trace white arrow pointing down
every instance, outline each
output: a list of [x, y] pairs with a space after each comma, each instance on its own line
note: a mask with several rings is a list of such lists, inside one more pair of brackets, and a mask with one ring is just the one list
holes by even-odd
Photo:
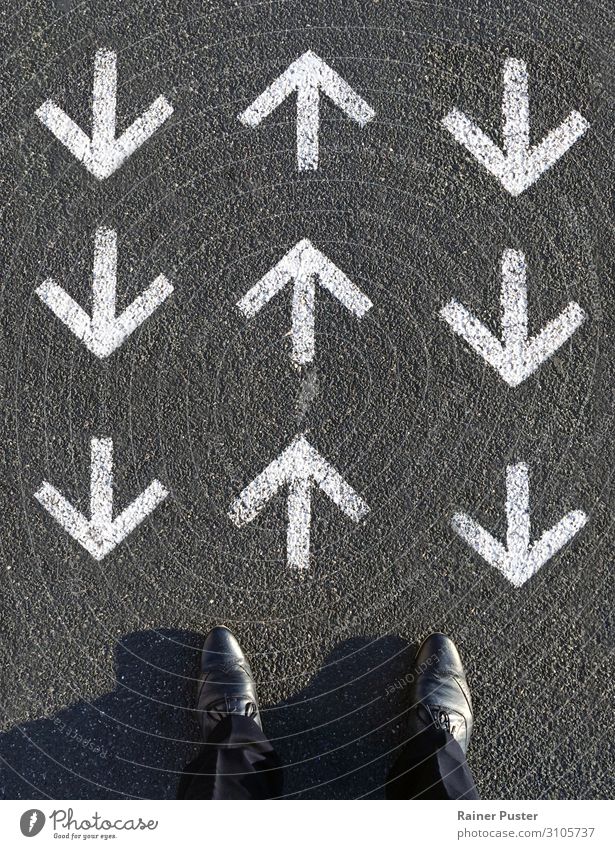
[[440, 311], [440, 315], [484, 360], [490, 364], [511, 387], [518, 386], [571, 337], [585, 319], [585, 313], [577, 303], [571, 301], [559, 316], [550, 322], [532, 339], [528, 339], [528, 318], [525, 256], [521, 251], [509, 250], [503, 252], [501, 301], [502, 311], [502, 343], [460, 303], [453, 299]]
[[173, 291], [173, 287], [164, 275], [159, 275], [148, 288], [131, 303], [120, 315], [116, 316], [117, 248], [117, 236], [116, 231], [98, 228], [95, 237], [92, 296], [92, 318], [51, 277], [35, 290], [40, 299], [55, 313], [86, 346], [91, 352], [101, 359], [106, 358], [123, 343], [134, 330], [142, 324]]
[[307, 441], [303, 436], [299, 436], [244, 489], [230, 506], [229, 518], [239, 527], [251, 522], [282, 486], [288, 485], [287, 561], [289, 566], [299, 569], [307, 569], [309, 565], [311, 514], [311, 498], [313, 485], [317, 484], [348, 517], [357, 522], [367, 514], [369, 507], [355, 491], [339, 474]]
[[517, 196], [527, 189], [546, 171], [553, 166], [588, 129], [590, 125], [582, 115], [574, 111], [536, 146], [532, 147], [530, 143], [530, 115], [527, 65], [521, 60], [512, 58], [505, 61], [503, 75], [503, 151], [465, 114], [455, 108], [442, 119], [443, 126], [492, 174], [496, 177], [511, 195]]
[[122, 512], [113, 520], [113, 440], [109, 438], [92, 438], [91, 445], [90, 520], [72, 506], [72, 504], [54, 487], [45, 480], [34, 496], [59, 524], [97, 560], [101, 560], [129, 535], [168, 495], [168, 490], [156, 479]]
[[565, 545], [572, 539], [589, 519], [582, 510], [571, 511], [553, 527], [542, 535], [538, 541], [531, 543], [529, 480], [528, 466], [524, 463], [507, 466], [506, 481], [507, 499], [506, 503], [507, 523], [506, 547], [497, 540], [479, 524], [466, 514], [462, 513], [454, 515], [451, 521], [453, 529], [492, 566], [497, 569], [516, 587], [520, 587]]
[[159, 96], [140, 117], [136, 119], [120, 137], [116, 138], [117, 59], [114, 52], [102, 49], [95, 53], [92, 110], [92, 139], [52, 100], [45, 101], [35, 113], [39, 119], [97, 179], [102, 180], [114, 173], [173, 113], [173, 109], [165, 97]]

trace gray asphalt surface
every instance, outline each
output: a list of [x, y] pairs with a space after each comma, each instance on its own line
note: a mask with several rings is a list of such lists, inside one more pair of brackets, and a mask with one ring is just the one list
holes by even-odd
[[[190, 713], [201, 637], [216, 622], [231, 625], [249, 653], [259, 682], [265, 726], [288, 766], [287, 793], [304, 797], [378, 797], [405, 728], [403, 680], [417, 644], [432, 629], [450, 633], [465, 659], [477, 711], [469, 761], [485, 798], [593, 798], [613, 795], [613, 490], [614, 446], [613, 88], [615, 16], [607, 3], [547, 2], [313, 2], [220, 3], [161, 0], [76, 2], [37, 0], [2, 6], [2, 216], [0, 233], [2, 304], [2, 509], [0, 593], [1, 792], [5, 798], [172, 798], [181, 766], [195, 752], [199, 731]], [[529, 63], [535, 140], [576, 108], [592, 128], [555, 167], [522, 196], [512, 199], [438, 124], [457, 105], [499, 139], [502, 61], [511, 55]], [[589, 315], [571, 341], [523, 385], [512, 391], [437, 318], [440, 307], [455, 296], [498, 331], [501, 252], [506, 246], [526, 252], [532, 333], [574, 299]], [[281, 495], [250, 525], [238, 531], [226, 518], [230, 501], [301, 431], [371, 505], [369, 517], [357, 527], [322, 495], [315, 496], [311, 572], [300, 578], [285, 566], [285, 501]], [[87, 308], [90, 291], [93, 233], [100, 224], [118, 229], [120, 306], [127, 304], [159, 273], [167, 274], [176, 292], [119, 351], [101, 364], [36, 298], [34, 290], [50, 274]], [[118, 128], [123, 128], [161, 93], [175, 106], [173, 118], [113, 176], [99, 184], [34, 117], [34, 110], [50, 96], [88, 130], [94, 51], [100, 46], [118, 51]], [[375, 304], [360, 323], [324, 293], [317, 304], [317, 359], [301, 371], [289, 361], [290, 294], [280, 294], [250, 323], [235, 309], [235, 302], [301, 238], [310, 238]], [[578, 507], [591, 516], [586, 529], [522, 588], [516, 589], [452, 534], [449, 517], [462, 509], [503, 537], [506, 464], [529, 462], [535, 535]], [[158, 477], [172, 494], [112, 555], [97, 563], [50, 518], [32, 497], [44, 478], [87, 512], [91, 436], [114, 437], [118, 510]], [[245, 129], [235, 116], [308, 47], [328, 61], [377, 112], [363, 130], [328, 103], [322, 107], [320, 170], [296, 172], [294, 104], [290, 99], [256, 130]]]

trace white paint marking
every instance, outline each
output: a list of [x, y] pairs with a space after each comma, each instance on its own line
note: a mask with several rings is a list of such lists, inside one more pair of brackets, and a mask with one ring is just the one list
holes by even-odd
[[506, 548], [471, 517], [463, 513], [454, 515], [451, 522], [453, 529], [491, 565], [497, 569], [516, 587], [520, 587], [565, 545], [572, 539], [588, 520], [587, 514], [579, 510], [570, 512], [536, 542], [531, 544], [529, 481], [528, 466], [524, 463], [507, 466], [506, 484], [507, 494], [507, 531]]
[[352, 313], [360, 319], [371, 307], [372, 303], [350, 279], [308, 240], [304, 239], [298, 243], [238, 301], [237, 306], [247, 318], [252, 318], [288, 283], [293, 281], [292, 322], [291, 334], [293, 343], [292, 360], [300, 365], [312, 362], [315, 351], [314, 329], [315, 325], [315, 296], [316, 280], [346, 307]]
[[308, 50], [288, 67], [238, 118], [246, 126], [255, 127], [295, 91], [297, 92], [297, 160], [299, 170], [317, 170], [319, 157], [319, 113], [320, 91], [324, 92], [342, 111], [361, 126], [373, 119], [375, 112], [338, 74], [312, 51]]
[[92, 139], [52, 100], [45, 101], [35, 113], [41, 121], [97, 179], [102, 180], [114, 173], [172, 114], [173, 109], [164, 96], [158, 97], [140, 117], [136, 119], [119, 138], [115, 138], [117, 81], [116, 53], [101, 48], [95, 53], [92, 111]]
[[440, 316], [485, 360], [490, 364], [511, 387], [517, 387], [569, 339], [586, 318], [584, 311], [576, 302], [571, 302], [559, 316], [550, 322], [532, 339], [528, 338], [526, 267], [525, 257], [521, 251], [505, 250], [502, 259], [502, 283], [501, 296], [502, 318], [502, 343], [460, 303], [454, 299], [441, 309]]
[[93, 275], [92, 314], [91, 319], [78, 303], [50, 278], [37, 288], [36, 292], [41, 299], [98, 358], [104, 359], [120, 346], [136, 328], [140, 326], [173, 291], [173, 286], [162, 274], [118, 316], [116, 316], [117, 248], [117, 233], [100, 227], [96, 232], [95, 241]]
[[282, 486], [288, 485], [287, 561], [290, 566], [299, 569], [308, 569], [309, 563], [311, 512], [311, 488], [315, 482], [347, 516], [357, 523], [370, 511], [368, 505], [339, 474], [307, 441], [303, 436], [299, 436], [251, 482], [230, 505], [229, 517], [239, 527], [251, 522]]
[[534, 147], [530, 146], [530, 118], [527, 65], [524, 61], [512, 58], [505, 60], [503, 76], [503, 151], [498, 147], [478, 126], [461, 111], [454, 109], [443, 118], [442, 124], [487, 170], [497, 178], [511, 195], [517, 196], [527, 189], [545, 172], [555, 164], [588, 129], [590, 125], [582, 115], [574, 111], [554, 130], [545, 137], [542, 142]]
[[75, 509], [54, 486], [45, 481], [34, 496], [59, 524], [97, 560], [101, 560], [129, 535], [169, 494], [159, 480], [155, 480], [113, 521], [113, 440], [109, 438], [92, 438], [91, 446], [90, 520]]

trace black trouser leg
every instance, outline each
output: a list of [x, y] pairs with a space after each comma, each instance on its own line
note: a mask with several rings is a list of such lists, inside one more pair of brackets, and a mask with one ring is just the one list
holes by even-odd
[[444, 729], [434, 726], [426, 729], [406, 743], [400, 756], [391, 769], [387, 783], [387, 799], [480, 799], [472, 775], [462, 749], [450, 733]]
[[177, 796], [181, 799], [268, 799], [281, 796], [283, 787], [283, 772], [278, 758], [271, 744], [253, 719], [231, 714], [220, 721], [197, 757], [186, 766], [178, 786]]

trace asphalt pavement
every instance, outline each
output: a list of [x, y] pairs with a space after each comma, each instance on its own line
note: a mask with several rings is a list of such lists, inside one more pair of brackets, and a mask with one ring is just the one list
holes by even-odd
[[[0, 280], [1, 294], [2, 511], [0, 519], [0, 791], [4, 798], [172, 798], [182, 765], [195, 753], [199, 733], [191, 709], [201, 638], [213, 624], [227, 623], [242, 641], [257, 676], [265, 726], [288, 767], [287, 794], [307, 798], [381, 797], [388, 768], [405, 737], [406, 683], [418, 642], [433, 629], [451, 634], [464, 657], [477, 711], [469, 759], [483, 798], [607, 798], [613, 796], [614, 472], [615, 285], [613, 195], [615, 13], [607, 4], [569, 0], [425, 2], [342, 0], [241, 3], [182, 0], [33, 0], [2, 7]], [[444, 115], [459, 108], [500, 144], [504, 62], [512, 56], [527, 63], [533, 145], [576, 110], [591, 126], [549, 170], [513, 197], [441, 124]], [[503, 251], [522, 251], [526, 259], [529, 333], [534, 335], [573, 301], [586, 313], [583, 325], [520, 385], [512, 388], [438, 314], [454, 297], [499, 336]], [[318, 489], [313, 490], [309, 567], [299, 571], [287, 565], [286, 491], [282, 488], [250, 522], [238, 527], [228, 517], [233, 500], [301, 433], [370, 508], [356, 522]], [[174, 112], [113, 174], [99, 181], [34, 114], [49, 97], [90, 134], [94, 56], [101, 48], [117, 53], [117, 133], [164, 95]], [[162, 273], [174, 292], [105, 360], [95, 356], [35, 293], [49, 277], [89, 311], [96, 229], [117, 231], [117, 307], [122, 311]], [[452, 515], [466, 513], [502, 542], [506, 539], [506, 467], [523, 462], [529, 470], [532, 540], [571, 511], [584, 510], [588, 523], [519, 587], [454, 533]], [[253, 318], [246, 318], [236, 303], [302, 239], [309, 239], [372, 303], [361, 319], [321, 287], [316, 292], [314, 357], [308, 362], [293, 361], [290, 285], [277, 293]], [[93, 558], [33, 497], [45, 480], [89, 516], [91, 439], [113, 439], [114, 517], [157, 479], [169, 493], [104, 559]], [[237, 117], [307, 49], [321, 57], [376, 113], [363, 127], [324, 96], [320, 105], [318, 169], [298, 169], [295, 96], [291, 96], [253, 128]]]

